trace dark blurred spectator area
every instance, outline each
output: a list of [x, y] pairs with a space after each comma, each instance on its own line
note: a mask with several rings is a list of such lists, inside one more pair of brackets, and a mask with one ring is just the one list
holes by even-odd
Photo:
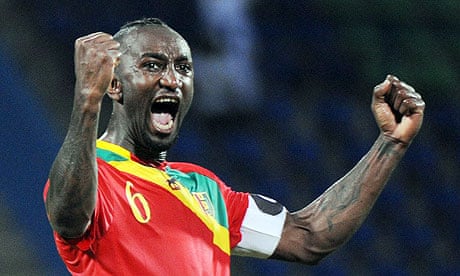
[[[379, 133], [369, 107], [373, 88], [391, 72], [414, 86], [423, 96], [427, 103], [424, 126], [363, 226], [345, 246], [314, 267], [275, 261], [234, 258], [233, 275], [454, 275], [460, 273], [460, 227], [460, 137], [460, 2], [455, 0], [425, 1], [336, 1], [266, 1], [258, 0], [238, 1], [191, 0], [171, 1], [39, 1], [0, 1], [0, 56], [2, 129], [1, 133], [2, 179], [0, 228], [6, 249], [0, 256], [0, 274], [62, 274], [65, 270], [56, 253], [42, 202], [41, 192], [50, 166], [65, 135], [73, 100], [73, 43], [76, 38], [97, 31], [115, 33], [120, 25], [141, 17], [160, 17], [190, 42], [194, 59], [196, 80], [195, 101], [176, 146], [170, 151], [169, 159], [193, 162], [211, 169], [236, 190], [258, 192], [277, 199], [293, 211], [303, 207], [349, 170], [368, 150]], [[106, 98], [100, 129], [102, 133], [111, 111], [110, 103]]]

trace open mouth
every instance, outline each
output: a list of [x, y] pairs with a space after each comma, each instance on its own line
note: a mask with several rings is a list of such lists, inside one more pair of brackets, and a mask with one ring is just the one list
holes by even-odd
[[179, 107], [179, 99], [172, 97], [160, 97], [155, 99], [151, 106], [151, 110], [152, 118], [153, 125], [156, 130], [162, 133], [170, 133], [174, 127], [174, 123]]

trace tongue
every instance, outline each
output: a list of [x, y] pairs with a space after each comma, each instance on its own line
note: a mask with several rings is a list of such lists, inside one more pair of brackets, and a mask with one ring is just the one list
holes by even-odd
[[163, 125], [167, 125], [173, 119], [171, 115], [172, 114], [166, 113], [154, 113], [153, 115], [153, 119], [158, 123]]

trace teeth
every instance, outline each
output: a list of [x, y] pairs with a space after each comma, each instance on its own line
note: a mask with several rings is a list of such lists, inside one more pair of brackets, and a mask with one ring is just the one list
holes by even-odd
[[155, 99], [155, 103], [176, 103], [179, 102], [175, 99], [173, 98], [160, 98], [156, 100]]
[[166, 124], [161, 124], [155, 121], [153, 121], [154, 126], [160, 130], [167, 130], [171, 129], [173, 125], [173, 121], [171, 120]]

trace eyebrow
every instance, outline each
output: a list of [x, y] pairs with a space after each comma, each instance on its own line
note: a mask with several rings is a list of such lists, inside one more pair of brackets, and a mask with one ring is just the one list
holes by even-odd
[[142, 58], [148, 57], [162, 60], [166, 60], [168, 59], [166, 55], [159, 53], [155, 53], [147, 52], [149, 53], [145, 53], [141, 55], [141, 59]]
[[[168, 57], [165, 55], [161, 53], [156, 53], [149, 52], [142, 54], [141, 57], [142, 58], [148, 57], [157, 59], [162, 60], [168, 60]], [[189, 61], [189, 57], [185, 55], [182, 55], [175, 59], [175, 62]]]

